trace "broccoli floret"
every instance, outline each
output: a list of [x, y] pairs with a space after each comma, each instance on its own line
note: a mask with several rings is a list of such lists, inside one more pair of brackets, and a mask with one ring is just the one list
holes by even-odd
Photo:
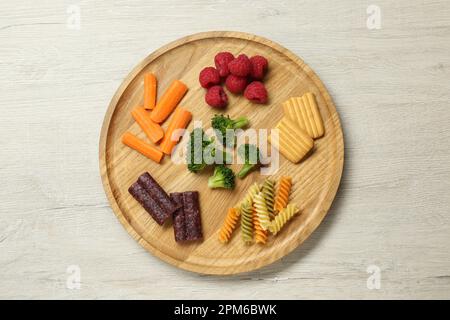
[[188, 170], [194, 173], [196, 173], [204, 169], [204, 168], [208, 165], [204, 163], [198, 164], [189, 163], [188, 166]]
[[204, 156], [203, 156], [205, 148], [207, 148], [213, 141], [206, 136], [202, 128], [196, 128], [191, 132], [187, 152], [187, 166], [189, 171], [196, 173], [204, 169], [208, 165], [205, 161]]
[[240, 171], [238, 172], [237, 176], [241, 179], [243, 179], [250, 171], [254, 169], [260, 165], [260, 153], [259, 148], [252, 144], [243, 144], [239, 146], [238, 150], [238, 154], [240, 158], [244, 161], [244, 164]]
[[229, 168], [224, 166], [225, 165], [219, 165], [215, 167], [215, 168], [213, 176], [211, 176], [208, 180], [208, 187], [214, 189], [212, 188], [217, 188], [234, 189], [235, 185], [235, 175], [233, 171]]
[[235, 138], [234, 134], [227, 138], [227, 128], [232, 130], [239, 129], [245, 127], [249, 124], [249, 120], [245, 117], [240, 117], [234, 120], [227, 116], [216, 114], [211, 120], [211, 124], [212, 128], [216, 130], [216, 134], [218, 133], [220, 136], [220, 142], [224, 145], [231, 146], [235, 146]]
[[[231, 164], [233, 159], [231, 154], [226, 151], [227, 150], [216, 148], [212, 148], [211, 151], [210, 156], [215, 159], [211, 161], [217, 164]], [[221, 152], [222, 153], [221, 158], [219, 158], [218, 153], [219, 152]]]
[[223, 149], [217, 149], [213, 138], [209, 138], [204, 132], [202, 128], [195, 128], [190, 135], [190, 139], [189, 143], [187, 147], [187, 164], [188, 170], [194, 173], [197, 173], [201, 171], [209, 165], [216, 163], [216, 155], [218, 152], [222, 152], [222, 163], [230, 163], [232, 160], [232, 156]]

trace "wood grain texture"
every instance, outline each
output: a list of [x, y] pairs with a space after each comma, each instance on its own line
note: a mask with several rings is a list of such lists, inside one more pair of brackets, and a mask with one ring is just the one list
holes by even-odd
[[[445, 0], [422, 1], [293, 1], [170, 1], [85, 1], [49, 1], [0, 1], [0, 78], [1, 94], [0, 141], [2, 148], [0, 162], [0, 298], [127, 298], [149, 299], [164, 298], [240, 298], [271, 299], [275, 297], [291, 299], [322, 298], [450, 298], [450, 196], [449, 105], [450, 91], [450, 4]], [[296, 250], [273, 264], [253, 272], [230, 277], [202, 276], [176, 269], [153, 257], [129, 237], [112, 213], [102, 187], [98, 166], [98, 138], [105, 113], [111, 97], [136, 63], [161, 46], [186, 35], [211, 29], [245, 31], [274, 40], [303, 58], [325, 83], [336, 105], [344, 132], [346, 158], [341, 186], [329, 213], [315, 232]], [[366, 29], [367, 6], [373, 3], [382, 8], [381, 30]], [[68, 4], [80, 5], [81, 30], [66, 28]], [[381, 289], [367, 289], [367, 267], [373, 264], [381, 268]], [[81, 270], [81, 290], [67, 289], [68, 265], [78, 265]], [[253, 14], [247, 14], [250, 4]]]
[[[158, 257], [180, 268], [206, 274], [233, 274], [253, 270], [273, 262], [287, 254], [306, 239], [320, 223], [327, 212], [334, 198], [341, 178], [344, 158], [343, 140], [339, 117], [328, 93], [320, 80], [304, 62], [289, 51], [267, 39], [244, 33], [232, 32], [204, 32], [179, 39], [157, 50], [144, 60], [129, 74], [113, 97], [105, 117], [100, 140], [100, 168], [104, 187], [115, 213], [130, 235], [144, 247]], [[143, 101], [143, 76], [149, 72], [155, 74], [160, 83], [158, 97], [173, 80], [179, 79], [190, 89], [179, 105], [193, 112], [193, 121], [199, 121], [205, 130], [210, 129], [211, 118], [219, 111], [208, 106], [204, 101], [205, 90], [198, 84], [198, 74], [206, 66], [213, 64], [215, 53], [228, 50], [236, 55], [241, 54], [266, 56], [270, 62], [270, 69], [264, 80], [269, 94], [269, 103], [264, 106], [253, 104], [241, 96], [229, 95], [229, 106], [222, 112], [234, 118], [247, 115], [252, 129], [272, 129], [284, 115], [281, 104], [292, 96], [301, 96], [307, 92], [313, 92], [317, 97], [319, 108], [325, 123], [326, 136], [315, 143], [313, 153], [300, 164], [293, 164], [279, 155], [279, 168], [275, 168], [270, 178], [278, 180], [281, 175], [291, 175], [295, 182], [290, 200], [300, 208], [301, 215], [290, 223], [267, 246], [245, 245], [237, 235], [225, 246], [218, 241], [218, 233], [228, 208], [235, 206], [244, 196], [248, 187], [256, 181], [261, 182], [265, 177], [257, 173], [250, 174], [245, 180], [237, 179], [237, 186], [233, 191], [208, 189], [207, 182], [212, 170], [196, 174], [188, 171], [185, 164], [177, 163], [176, 157], [184, 159], [182, 146], [173, 155], [174, 159], [167, 157], [159, 165], [121, 144], [121, 136], [128, 131], [144, 136], [138, 124], [131, 120], [130, 111]], [[169, 192], [199, 191], [204, 240], [200, 243], [184, 244], [175, 243], [171, 226], [159, 227], [128, 192], [129, 186], [146, 170]], [[238, 172], [240, 165], [235, 163], [233, 170]], [[187, 128], [192, 131], [194, 123]], [[187, 143], [186, 138], [179, 145]]]

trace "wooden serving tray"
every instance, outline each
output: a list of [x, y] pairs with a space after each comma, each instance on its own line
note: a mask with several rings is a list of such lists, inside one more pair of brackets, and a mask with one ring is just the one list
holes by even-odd
[[[316, 74], [299, 58], [290, 51], [271, 41], [257, 36], [236, 32], [205, 32], [182, 38], [159, 49], [143, 60], [125, 79], [112, 99], [104, 119], [100, 140], [100, 170], [104, 187], [114, 213], [125, 228], [144, 248], [165, 261], [180, 268], [206, 274], [233, 274], [253, 270], [269, 264], [289, 253], [306, 239], [320, 223], [328, 211], [337, 191], [343, 168], [344, 153], [343, 136], [338, 114], [328, 92]], [[242, 96], [236, 96], [228, 93], [229, 105], [223, 112], [233, 117], [244, 115], [249, 118], [252, 128], [273, 128], [283, 115], [281, 103], [293, 96], [300, 96], [309, 91], [315, 94], [325, 126], [325, 137], [315, 141], [315, 148], [311, 155], [299, 164], [293, 164], [280, 156], [280, 169], [270, 178], [277, 179], [284, 174], [292, 176], [294, 185], [290, 200], [300, 207], [302, 213], [292, 219], [276, 237], [270, 237], [266, 245], [245, 245], [241, 239], [240, 228], [236, 230], [230, 243], [223, 245], [218, 240], [218, 233], [228, 208], [235, 205], [243, 196], [250, 185], [256, 181], [261, 182], [264, 178], [257, 170], [242, 180], [238, 179], [235, 190], [212, 190], [207, 187], [207, 180], [213, 170], [196, 174], [190, 173], [184, 164], [174, 164], [167, 155], [159, 165], [121, 143], [121, 135], [128, 130], [147, 140], [143, 132], [131, 117], [130, 110], [143, 103], [143, 77], [146, 72], [152, 72], [157, 76], [159, 97], [174, 79], [182, 80], [190, 88], [180, 105], [192, 111], [194, 120], [202, 120], [205, 127], [209, 128], [211, 117], [218, 112], [204, 102], [205, 89], [201, 88], [198, 82], [198, 76], [201, 69], [207, 66], [214, 66], [214, 55], [221, 51], [229, 51], [235, 54], [244, 53], [250, 56], [257, 54], [267, 57], [269, 61], [269, 71], [264, 81], [269, 93], [270, 102], [266, 105], [252, 104]], [[171, 222], [162, 227], [156, 224], [148, 214], [126, 190], [145, 171], [149, 171], [167, 192], [199, 190], [204, 241], [187, 244], [175, 243]], [[240, 165], [235, 164], [231, 168], [236, 172]], [[194, 126], [191, 121], [189, 131]], [[165, 121], [163, 128], [168, 127]]]

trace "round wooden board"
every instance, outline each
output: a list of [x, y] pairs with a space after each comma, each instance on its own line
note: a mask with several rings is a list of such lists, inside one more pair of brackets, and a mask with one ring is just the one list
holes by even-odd
[[[232, 274], [249, 271], [265, 266], [288, 254], [308, 237], [320, 223], [329, 209], [337, 191], [343, 168], [344, 151], [343, 136], [337, 112], [330, 96], [321, 81], [303, 61], [288, 50], [269, 40], [249, 34], [236, 32], [205, 32], [182, 38], [159, 49], [142, 61], [127, 77], [114, 95], [105, 116], [100, 139], [100, 169], [104, 187], [114, 212], [127, 231], [146, 249], [164, 261], [183, 269], [206, 274]], [[264, 81], [268, 89], [270, 100], [267, 105], [252, 104], [243, 97], [229, 94], [229, 105], [224, 112], [232, 117], [247, 115], [253, 128], [273, 128], [283, 115], [281, 103], [291, 97], [311, 92], [315, 94], [325, 126], [325, 136], [315, 141], [315, 147], [311, 155], [299, 164], [293, 164], [280, 156], [280, 168], [271, 178], [277, 179], [283, 175], [291, 175], [294, 183], [291, 201], [298, 204], [302, 214], [295, 216], [276, 237], [271, 237], [265, 246], [255, 244], [248, 246], [241, 241], [240, 230], [236, 230], [230, 244], [224, 245], [218, 241], [218, 232], [225, 216], [227, 208], [236, 204], [251, 184], [265, 178], [256, 171], [243, 180], [238, 180], [235, 190], [209, 190], [206, 182], [212, 171], [195, 174], [189, 173], [184, 164], [174, 164], [167, 155], [159, 165], [120, 143], [123, 132], [130, 131], [145, 139], [145, 135], [129, 114], [133, 108], [143, 103], [143, 77], [146, 72], [153, 72], [158, 78], [158, 97], [174, 79], [179, 79], [188, 85], [189, 90], [180, 105], [190, 110], [194, 120], [201, 120], [205, 128], [209, 127], [211, 117], [217, 112], [204, 103], [205, 90], [198, 84], [198, 74], [203, 67], [214, 65], [214, 55], [221, 51], [229, 51], [236, 55], [242, 52], [250, 56], [258, 54], [268, 57], [270, 69]], [[126, 190], [145, 171], [149, 172], [168, 193], [195, 190], [199, 191], [204, 241], [181, 245], [175, 242], [171, 223], [161, 227], [154, 222], [150, 216], [133, 198]], [[240, 165], [231, 166], [235, 171]], [[163, 127], [167, 127], [167, 120]]]

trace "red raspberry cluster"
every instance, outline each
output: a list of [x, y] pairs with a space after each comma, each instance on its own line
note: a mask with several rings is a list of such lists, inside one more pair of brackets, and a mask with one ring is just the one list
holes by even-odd
[[223, 80], [227, 89], [234, 94], [239, 94], [243, 93], [246, 98], [254, 103], [263, 104], [267, 103], [268, 97], [267, 91], [264, 85], [261, 81], [267, 72], [268, 66], [268, 60], [262, 56], [258, 55], [248, 58], [246, 54], [241, 54], [236, 58], [229, 52], [220, 52], [214, 57], [215, 67], [207, 67], [202, 70], [199, 75], [199, 81], [202, 87], [208, 90], [205, 96], [206, 103], [212, 107], [217, 108], [224, 108], [228, 102], [228, 98], [224, 90], [220, 85]]

